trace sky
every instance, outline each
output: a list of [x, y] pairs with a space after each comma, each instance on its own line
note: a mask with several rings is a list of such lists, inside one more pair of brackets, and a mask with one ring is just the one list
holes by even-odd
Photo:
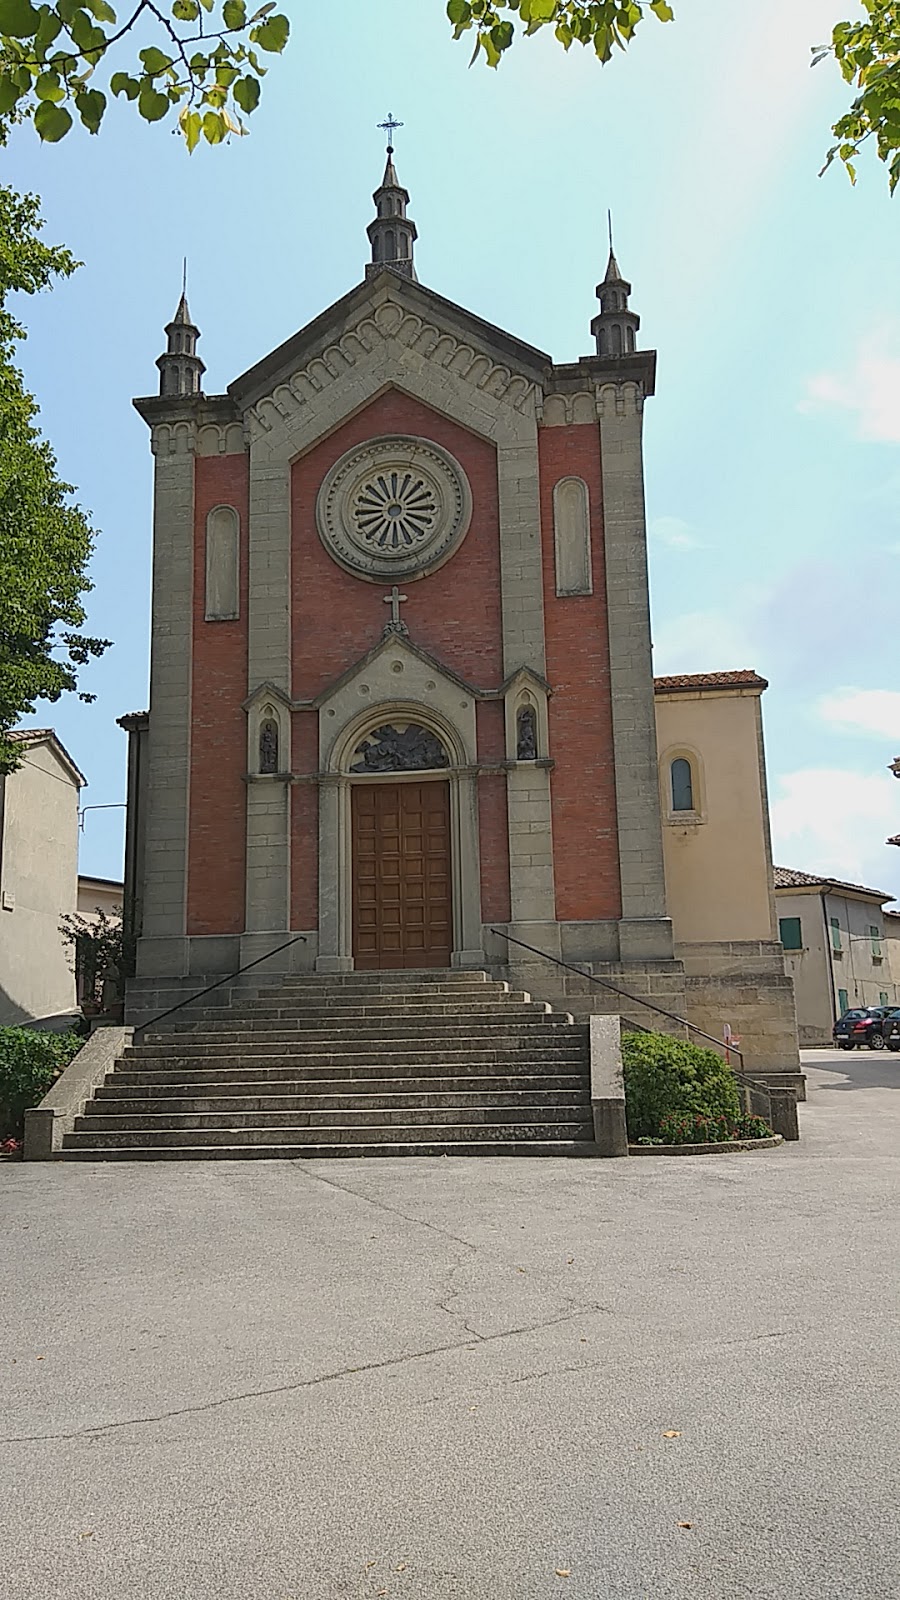
[[[420, 281], [563, 362], [590, 352], [595, 285], [606, 267], [606, 208], [613, 210], [616, 252], [642, 321], [639, 345], [659, 351], [657, 393], [645, 409], [645, 442], [655, 670], [662, 673], [754, 668], [770, 681], [763, 702], [776, 862], [860, 882], [900, 897], [900, 850], [883, 842], [900, 829], [900, 786], [886, 768], [900, 752], [900, 699], [894, 639], [900, 571], [900, 197], [890, 200], [883, 166], [867, 154], [854, 189], [839, 166], [816, 176], [849, 92], [831, 61], [810, 70], [810, 52], [853, 7], [844, 0], [681, 0], [673, 25], [647, 18], [629, 52], [603, 68], [587, 50], [565, 54], [549, 35], [517, 43], [496, 72], [469, 64], [470, 43], [454, 43], [440, 0], [347, 0], [339, 9], [288, 0], [294, 36], [272, 65], [248, 137], [187, 155], [178, 137], [115, 101], [97, 139], [79, 129], [53, 148], [22, 127], [0, 154], [4, 182], [41, 194], [47, 240], [67, 244], [84, 264], [73, 279], [15, 308], [30, 330], [21, 360], [64, 475], [99, 529], [88, 628], [116, 643], [83, 677], [97, 701], [42, 704], [28, 726], [53, 725], [89, 780], [84, 807], [117, 807], [125, 798], [126, 739], [115, 718], [148, 704], [151, 465], [146, 427], [129, 402], [157, 390], [156, 360], [179, 296], [184, 255], [209, 392], [214, 394], [360, 281], [368, 253], [365, 229], [384, 162], [380, 123], [389, 111], [402, 120], [395, 157], [418, 229], [416, 264]], [[122, 873], [124, 810], [85, 810], [80, 870], [112, 878]]]

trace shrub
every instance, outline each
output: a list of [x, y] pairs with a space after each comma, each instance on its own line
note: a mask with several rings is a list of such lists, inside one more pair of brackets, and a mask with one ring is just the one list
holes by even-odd
[[12, 1027], [0, 1028], [0, 1139], [7, 1137], [21, 1138], [24, 1127], [24, 1112], [37, 1105], [82, 1045], [83, 1040], [73, 1033], [55, 1033]]
[[773, 1128], [760, 1116], [748, 1113], [739, 1117], [735, 1125], [733, 1136], [738, 1139], [769, 1138], [773, 1137]]
[[[728, 1131], [702, 1136], [702, 1143], [729, 1137], [741, 1114], [740, 1100], [734, 1076], [722, 1056], [713, 1051], [670, 1036], [654, 1033], [624, 1033], [622, 1043], [628, 1134], [632, 1142], [645, 1138], [664, 1138], [662, 1119], [676, 1117], [702, 1118], [718, 1127], [722, 1118]], [[691, 1139], [670, 1140], [666, 1142], [700, 1142], [700, 1136], [695, 1132]]]
[[668, 1144], [703, 1144], [727, 1142], [733, 1138], [732, 1120], [725, 1116], [711, 1117], [689, 1112], [669, 1112], [662, 1115], [659, 1122], [661, 1141]]

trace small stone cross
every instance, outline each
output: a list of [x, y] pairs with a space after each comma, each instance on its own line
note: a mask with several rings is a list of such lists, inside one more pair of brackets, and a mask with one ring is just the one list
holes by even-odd
[[383, 597], [385, 604], [391, 605], [391, 620], [384, 626], [383, 633], [385, 637], [393, 634], [407, 636], [409, 631], [407, 626], [400, 616], [400, 605], [408, 599], [406, 595], [399, 592], [398, 586], [394, 584], [389, 594]]

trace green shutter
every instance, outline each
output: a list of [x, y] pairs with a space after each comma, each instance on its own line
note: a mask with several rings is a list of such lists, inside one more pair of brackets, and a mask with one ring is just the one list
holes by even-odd
[[784, 950], [799, 950], [803, 948], [802, 940], [801, 919], [797, 917], [779, 919], [779, 934]]
[[831, 917], [830, 919], [832, 950], [836, 953], [842, 952], [841, 931], [838, 917]]
[[848, 991], [842, 988], [838, 990], [838, 1000], [839, 1014], [842, 1015], [849, 1009], [848, 996]]

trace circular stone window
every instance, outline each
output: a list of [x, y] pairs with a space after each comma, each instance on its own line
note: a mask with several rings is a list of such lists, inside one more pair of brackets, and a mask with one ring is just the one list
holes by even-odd
[[453, 553], [467, 532], [471, 515], [471, 492], [462, 468], [449, 453], [430, 441], [408, 435], [379, 438], [354, 448], [339, 459], [325, 477], [317, 497], [316, 518], [319, 535], [332, 557], [353, 574], [375, 582], [423, 576], [438, 567]]

